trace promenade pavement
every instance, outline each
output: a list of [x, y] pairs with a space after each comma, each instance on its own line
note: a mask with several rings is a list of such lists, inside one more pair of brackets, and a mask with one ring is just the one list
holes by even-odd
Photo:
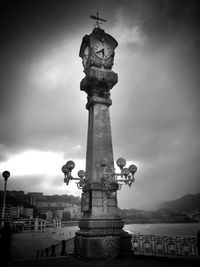
[[65, 256], [67, 257], [52, 258], [40, 259], [24, 260], [5, 262], [3, 266], [7, 267], [44, 267], [81, 267], [135, 267], [186, 267], [199, 266], [200, 260], [180, 259], [157, 258], [147, 257], [135, 257], [127, 259], [104, 260], [100, 261], [85, 261], [79, 260], [72, 256]]

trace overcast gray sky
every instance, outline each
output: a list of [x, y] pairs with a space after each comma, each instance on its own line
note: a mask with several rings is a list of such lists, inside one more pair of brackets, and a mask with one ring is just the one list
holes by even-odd
[[[0, 171], [8, 170], [12, 173], [8, 183], [8, 190], [18, 190], [42, 192], [46, 194], [69, 194], [80, 195], [81, 192], [72, 181], [68, 187], [63, 183], [63, 176], [60, 169], [69, 158], [76, 162], [75, 172], [85, 168], [87, 125], [86, 94], [80, 90], [80, 82], [84, 75], [79, 50], [83, 35], [91, 33], [94, 23], [88, 16], [98, 11], [102, 17], [109, 21], [102, 26], [106, 32], [112, 35], [118, 42], [113, 70], [118, 73], [119, 83], [110, 91], [113, 104], [110, 108], [114, 155], [115, 159], [122, 157], [138, 166], [135, 184], [130, 188], [124, 186], [118, 194], [119, 198], [118, 203], [121, 208], [140, 208], [145, 204], [174, 199], [188, 193], [200, 192], [199, 174], [200, 168], [200, 131], [199, 110], [200, 96], [199, 87], [200, 67], [199, 1], [189, 0], [147, 0], [55, 1], [0, 1], [0, 30], [1, 34], [0, 55]], [[0, 185], [3, 190], [3, 178]]]

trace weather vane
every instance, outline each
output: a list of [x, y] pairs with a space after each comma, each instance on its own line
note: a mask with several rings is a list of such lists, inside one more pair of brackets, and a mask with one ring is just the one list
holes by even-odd
[[98, 21], [108, 22], [106, 20], [99, 17], [99, 13], [97, 11], [96, 16], [90, 15], [90, 18], [94, 19], [95, 21], [96, 19], [96, 22], [94, 26], [97, 26], [95, 27], [100, 28], [100, 24], [102, 24], [102, 23]]

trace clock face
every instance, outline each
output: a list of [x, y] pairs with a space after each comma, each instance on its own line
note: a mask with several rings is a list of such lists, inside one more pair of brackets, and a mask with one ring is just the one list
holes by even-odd
[[99, 58], [101, 59], [108, 60], [111, 56], [113, 52], [113, 51], [111, 47], [108, 43], [100, 41], [97, 41], [95, 44], [94, 49], [95, 55]]

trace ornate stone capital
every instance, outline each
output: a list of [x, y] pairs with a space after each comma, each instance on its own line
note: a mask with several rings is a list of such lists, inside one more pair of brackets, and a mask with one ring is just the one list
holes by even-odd
[[91, 96], [96, 96], [107, 99], [111, 96], [109, 92], [112, 88], [118, 81], [118, 77], [116, 73], [110, 70], [107, 70], [102, 68], [90, 67], [85, 73], [86, 75], [84, 79], [83, 78], [80, 85], [80, 89], [88, 94], [88, 98], [93, 97]]

